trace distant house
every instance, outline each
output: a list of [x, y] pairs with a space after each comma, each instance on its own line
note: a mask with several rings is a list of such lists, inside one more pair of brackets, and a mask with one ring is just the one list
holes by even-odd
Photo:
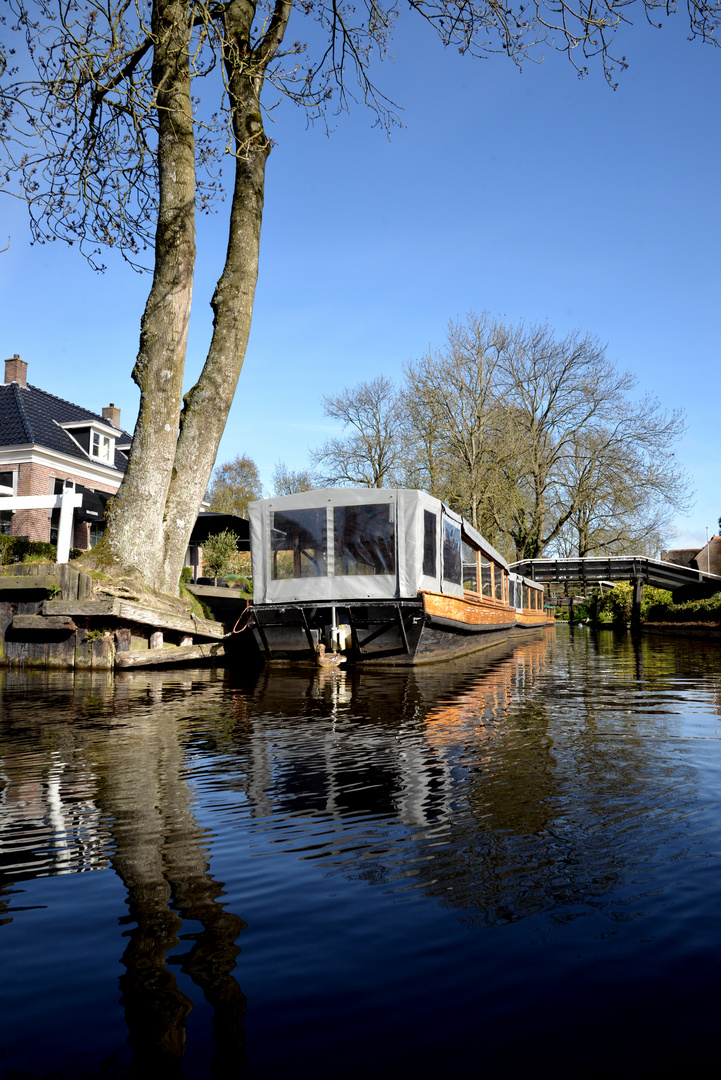
[[713, 536], [702, 549], [674, 549], [662, 552], [661, 556], [663, 560], [679, 565], [688, 566], [703, 572], [721, 576], [721, 536]]
[[[27, 384], [27, 362], [16, 355], [5, 361], [5, 381], [0, 386], [0, 532], [25, 537], [33, 541], [57, 542], [60, 509], [2, 509], [3, 496], [58, 496], [69, 486], [82, 496], [82, 504], [75, 509], [72, 546], [85, 551], [96, 544], [104, 530], [104, 512], [107, 499], [119, 489], [127, 463], [132, 436], [120, 427], [120, 410], [112, 404], [95, 413]], [[184, 562], [191, 567], [194, 579], [202, 574], [202, 545], [211, 533], [229, 528], [237, 534], [239, 550], [249, 550], [249, 522], [236, 516], [201, 512], [194, 527]]]
[[126, 467], [131, 435], [120, 427], [120, 411], [112, 403], [96, 413], [55, 396], [27, 383], [27, 362], [16, 355], [5, 361], [5, 379], [0, 388], [0, 532], [27, 537], [31, 540], [56, 542], [60, 510], [56, 509], [2, 509], [2, 496], [45, 496], [61, 494], [66, 487], [73, 487], [82, 497], [82, 504], [75, 509], [73, 546], [82, 550], [92, 547], [102, 534], [105, 503], [118, 489]]

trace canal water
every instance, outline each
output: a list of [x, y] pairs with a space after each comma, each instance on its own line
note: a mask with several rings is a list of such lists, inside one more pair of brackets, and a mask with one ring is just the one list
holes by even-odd
[[515, 1076], [640, 1076], [700, 1071], [721, 1036], [721, 648], [716, 643], [557, 627], [458, 662], [413, 671], [270, 669], [243, 678], [221, 671], [77, 675], [0, 672], [0, 1077], [325, 1077]]

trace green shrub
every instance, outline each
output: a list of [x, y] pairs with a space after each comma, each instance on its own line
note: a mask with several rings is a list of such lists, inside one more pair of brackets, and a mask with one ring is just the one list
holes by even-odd
[[[573, 605], [573, 618], [574, 622], [581, 622], [591, 617], [591, 601], [582, 601]], [[568, 608], [569, 616], [570, 619], [570, 608]]]
[[184, 566], [181, 571], [180, 582], [186, 584], [190, 583], [192, 579], [192, 567], [188, 566]]
[[30, 545], [29, 541], [21, 537], [17, 537], [6, 534], [0, 535], [0, 561], [3, 564], [8, 564], [21, 562], [28, 551]]
[[616, 586], [603, 596], [599, 604], [599, 615], [608, 615], [615, 624], [625, 624], [631, 621], [633, 600], [633, 586], [627, 582], [619, 582]]
[[22, 537], [18, 537], [0, 533], [0, 564], [13, 564], [32, 561], [44, 561], [55, 562], [57, 558], [57, 549], [55, 545], [44, 542], [32, 542]]
[[676, 604], [671, 601], [651, 604], [644, 613], [644, 621], [655, 622], [721, 622], [721, 592], [709, 598]]
[[234, 567], [234, 557], [237, 550], [237, 536], [230, 530], [224, 530], [216, 534], [209, 536], [203, 545], [203, 565], [214, 578], [217, 585], [217, 578], [231, 572]]
[[30, 542], [28, 551], [23, 558], [22, 562], [57, 562], [57, 549], [56, 545], [46, 542]]
[[643, 588], [643, 595], [641, 609], [642, 620], [647, 621], [656, 621], [663, 620], [668, 609], [673, 607], [672, 593], [668, 590], [666, 590], [646, 585]]
[[237, 573], [226, 573], [224, 576], [226, 584], [230, 587], [240, 587], [243, 592], [248, 594], [252, 593], [252, 580], [249, 579]]

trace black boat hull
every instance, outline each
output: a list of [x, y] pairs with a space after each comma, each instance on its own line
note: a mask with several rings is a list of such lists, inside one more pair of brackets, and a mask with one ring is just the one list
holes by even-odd
[[419, 599], [331, 604], [306, 604], [266, 605], [254, 608], [250, 628], [261, 655], [269, 662], [315, 662], [317, 645], [322, 644], [333, 650], [333, 627], [340, 627], [345, 636], [343, 651], [348, 662], [358, 664], [385, 664], [406, 666], [447, 660], [504, 642], [513, 628], [513, 624], [503, 612], [497, 624], [471, 625], [450, 619], [429, 615]]

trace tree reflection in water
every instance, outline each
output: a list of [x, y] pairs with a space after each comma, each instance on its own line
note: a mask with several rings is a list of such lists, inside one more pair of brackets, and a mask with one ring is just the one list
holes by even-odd
[[[201, 990], [213, 1010], [211, 1076], [240, 1075], [245, 1063], [243, 1019], [247, 1002], [233, 974], [240, 949], [235, 942], [246, 923], [222, 904], [223, 886], [209, 872], [208, 854], [210, 838], [193, 816], [191, 792], [186, 779], [181, 720], [194, 690], [204, 690], [209, 675], [164, 687], [160, 679], [133, 676], [79, 676], [74, 684], [63, 678], [44, 677], [45, 695], [51, 706], [52, 724], [43, 723], [41, 739], [55, 747], [62, 744], [62, 759], [80, 764], [64, 782], [65, 872], [100, 868], [106, 860], [96, 857], [101, 847], [127, 891], [127, 946], [121, 959], [125, 972], [119, 980], [129, 1045], [133, 1047], [132, 1072], [139, 1076], [181, 1075], [186, 1045], [185, 1025], [194, 1003], [179, 987], [168, 959]], [[14, 763], [11, 750], [3, 755], [7, 781], [5, 806], [22, 805], [24, 819], [41, 822], [47, 819], [47, 785], [35, 781], [34, 799], [28, 799], [25, 762]], [[2, 750], [7, 751], [17, 736], [33, 724], [32, 711], [21, 708], [7, 711]], [[82, 848], [92, 794], [92, 817], [99, 828], [93, 858]], [[4, 673], [5, 689], [16, 692], [29, 677], [14, 672]], [[73, 818], [72, 806], [81, 791], [86, 811], [81, 827]], [[63, 872], [54, 858], [40, 868], [43, 873]], [[104, 722], [100, 729], [77, 722], [100, 716]], [[181, 934], [185, 922], [199, 924], [200, 930]], [[182, 955], [174, 952], [181, 940], [193, 943]], [[34, 873], [16, 874], [8, 866], [7, 877], [28, 879]], [[38, 679], [30, 676], [29, 685], [37, 692]], [[16, 849], [15, 862], [28, 862]]]
[[193, 1002], [181, 992], [166, 962], [167, 953], [176, 947], [183, 921], [197, 921], [203, 930], [183, 937], [194, 942], [188, 951], [172, 960], [202, 991], [213, 1009], [214, 1071], [223, 1077], [242, 1060], [244, 997], [232, 973], [240, 950], [235, 943], [245, 923], [218, 903], [224, 888], [209, 874], [207, 834], [192, 817], [190, 789], [183, 775], [184, 759], [176, 717], [162, 700], [162, 692], [156, 687], [157, 709], [151, 725], [134, 725], [104, 764], [101, 809], [113, 819], [112, 833], [115, 849], [110, 861], [128, 891], [129, 918], [136, 922], [122, 960], [127, 970], [120, 982], [131, 1044], [135, 1049], [138, 1071], [155, 1069], [159, 1060], [181, 1060], [185, 1050], [185, 1023]]

